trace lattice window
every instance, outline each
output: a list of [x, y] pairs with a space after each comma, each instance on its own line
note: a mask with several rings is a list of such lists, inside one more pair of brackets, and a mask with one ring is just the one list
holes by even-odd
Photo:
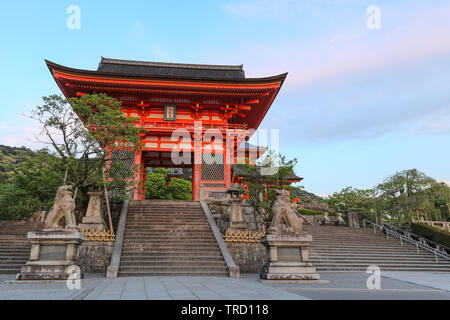
[[116, 150], [118, 151], [112, 151], [111, 158], [112, 162], [111, 165], [111, 169], [116, 171], [113, 174], [118, 175], [122, 178], [132, 178], [134, 171], [134, 157], [135, 155], [133, 151]]
[[202, 162], [201, 179], [208, 181], [208, 180], [219, 181], [224, 179], [224, 171], [223, 158], [223, 154], [218, 154], [212, 155], [208, 153], [204, 153], [202, 158]]

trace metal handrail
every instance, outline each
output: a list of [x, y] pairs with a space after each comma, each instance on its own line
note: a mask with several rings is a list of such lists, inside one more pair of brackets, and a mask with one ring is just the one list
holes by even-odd
[[[384, 224], [385, 225], [380, 225], [366, 219], [363, 219], [364, 227], [366, 222], [372, 225], [376, 234], [376, 227], [383, 231], [383, 227], [386, 234], [387, 238], [391, 235], [396, 237], [400, 239], [402, 246], [404, 241], [408, 242], [416, 246], [418, 254], [419, 252], [419, 247], [425, 250], [435, 254], [436, 261], [438, 261], [438, 256], [439, 256], [445, 259], [450, 260], [450, 254], [445, 251], [445, 246], [438, 244], [432, 241], [411, 233], [403, 231], [406, 235], [404, 235], [392, 229], [394, 227]], [[413, 236], [418, 238], [419, 241], [413, 238]], [[434, 247], [430, 245], [431, 243]]]
[[405, 236], [415, 239], [420, 242], [426, 243], [430, 245], [430, 243], [433, 247], [442, 249], [446, 251], [448, 253], [450, 253], [450, 248], [444, 245], [423, 237], [419, 235], [405, 230], [391, 223], [385, 223], [383, 224], [388, 226], [395, 231], [401, 233]]

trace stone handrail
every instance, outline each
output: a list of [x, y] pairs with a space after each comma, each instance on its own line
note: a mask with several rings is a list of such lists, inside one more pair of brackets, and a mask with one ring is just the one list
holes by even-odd
[[372, 225], [375, 233], [377, 227], [384, 232], [388, 238], [390, 234], [400, 239], [401, 243], [404, 241], [408, 242], [416, 246], [418, 252], [419, 247], [425, 250], [435, 254], [436, 260], [437, 262], [437, 257], [439, 256], [445, 259], [450, 260], [450, 248], [427, 239], [413, 233], [408, 232], [404, 230], [400, 230], [388, 224], [380, 225], [366, 219], [363, 219], [364, 227], [366, 222]]
[[110, 265], [107, 269], [107, 277], [117, 277], [118, 271], [119, 269], [122, 250], [124, 236], [126, 224], [128, 210], [129, 202], [128, 200], [124, 200], [122, 204], [118, 227], [117, 229], [113, 252], [111, 259]]
[[313, 225], [313, 223], [307, 219], [300, 213], [299, 213], [297, 209], [293, 208], [292, 209], [297, 215], [298, 216], [300, 217], [305, 224]]
[[218, 228], [213, 217], [212, 216], [208, 206], [204, 200], [200, 200], [200, 204], [206, 217], [209, 224], [219, 247], [223, 256], [229, 271], [229, 276], [232, 278], [239, 278], [240, 272], [239, 266], [236, 265], [228, 249], [227, 245], [226, 245]]

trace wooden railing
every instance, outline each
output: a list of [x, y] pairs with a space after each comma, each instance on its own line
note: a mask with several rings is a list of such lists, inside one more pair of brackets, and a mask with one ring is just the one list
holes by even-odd
[[257, 243], [261, 242], [261, 239], [264, 235], [265, 234], [249, 230], [245, 231], [232, 231], [227, 229], [224, 236], [223, 237], [225, 242], [238, 242], [253, 243]]
[[85, 241], [89, 241], [110, 242], [114, 242], [115, 240], [115, 235], [112, 230], [97, 230], [93, 229], [91, 230], [84, 229], [80, 230], [85, 234]]
[[[168, 129], [172, 129], [183, 128], [188, 130], [191, 129], [193, 130], [195, 127], [193, 122], [181, 122], [159, 121], [146, 121], [141, 124], [142, 128], [148, 129], [152, 128], [153, 129], [157, 128]], [[208, 123], [204, 122], [201, 127], [203, 129], [217, 129], [221, 130], [232, 129], [238, 129], [245, 130], [248, 126], [245, 124], [218, 124]]]

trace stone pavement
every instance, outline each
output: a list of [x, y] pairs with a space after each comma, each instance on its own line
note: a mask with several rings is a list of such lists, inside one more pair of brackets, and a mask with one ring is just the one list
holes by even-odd
[[437, 272], [435, 273], [427, 272], [424, 276], [423, 272], [390, 272], [386, 271], [381, 274], [386, 277], [399, 280], [407, 282], [431, 287], [444, 290], [450, 292], [450, 273], [441, 273]]
[[[281, 284], [267, 283], [271, 287], [287, 291], [313, 299], [326, 300], [450, 300], [450, 288], [448, 287], [450, 283], [450, 273], [410, 272], [398, 271], [382, 272], [381, 273], [380, 290], [369, 290], [366, 283], [367, 279], [370, 275], [364, 272], [320, 272], [321, 279], [330, 281], [328, 285], [314, 284]], [[443, 287], [445, 282], [447, 290]], [[256, 278], [256, 275], [249, 275]]]
[[412, 272], [382, 272], [381, 285], [381, 290], [367, 290], [366, 282], [369, 275], [363, 272], [322, 272], [321, 279], [330, 281], [326, 284], [270, 283], [261, 283], [256, 274], [244, 275], [239, 279], [216, 277], [130, 277], [107, 279], [99, 275], [89, 274], [81, 282], [81, 289], [68, 290], [65, 283], [5, 283], [6, 280], [13, 280], [15, 275], [0, 275], [0, 299], [4, 300], [19, 299], [24, 299], [87, 300], [126, 300], [130, 299], [143, 300], [169, 300], [173, 299], [180, 300], [292, 300], [317, 299], [326, 300], [369, 300], [378, 299], [382, 300], [409, 299], [450, 300], [450, 273]]
[[307, 298], [288, 292], [265, 286], [259, 282], [246, 279], [236, 279], [221, 277], [198, 277], [150, 277], [122, 278], [112, 279], [104, 282], [87, 295], [84, 299], [91, 300], [99, 299], [104, 300], [110, 299], [117, 300], [133, 300], [140, 299], [158, 300], [162, 299], [187, 300], [262, 300], [302, 300]]

